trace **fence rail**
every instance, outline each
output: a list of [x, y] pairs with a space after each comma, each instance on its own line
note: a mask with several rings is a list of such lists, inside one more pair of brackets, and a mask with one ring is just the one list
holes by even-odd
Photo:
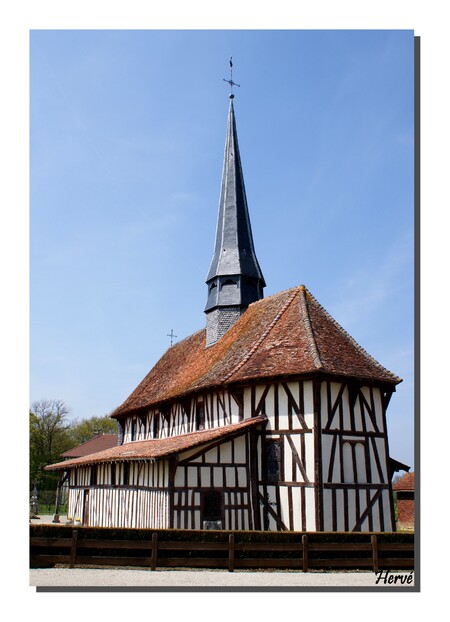
[[85, 528], [73, 528], [70, 537], [58, 537], [58, 527], [54, 527], [51, 536], [30, 536], [30, 567], [39, 567], [57, 564], [73, 567], [84, 565], [137, 566], [149, 569], [181, 567], [202, 568], [221, 568], [226, 570], [261, 568], [296, 569], [301, 571], [334, 569], [387, 570], [414, 570], [414, 539], [407, 542], [381, 542], [378, 534], [367, 534], [367, 540], [355, 542], [315, 542], [306, 534], [298, 534], [296, 541], [282, 542], [271, 542], [269, 534], [266, 542], [236, 542], [236, 532], [229, 533], [227, 541], [207, 541], [208, 532], [204, 532], [204, 541], [192, 541], [187, 533], [184, 541], [169, 540], [167, 531], [163, 539], [158, 532], [149, 532], [149, 538], [144, 540], [95, 538], [84, 536]]

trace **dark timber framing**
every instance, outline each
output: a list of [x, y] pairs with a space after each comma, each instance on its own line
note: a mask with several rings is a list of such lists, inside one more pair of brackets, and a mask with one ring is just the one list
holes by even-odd
[[[115, 461], [110, 464], [74, 469], [70, 484], [73, 490], [85, 491], [85, 506], [100, 502], [88, 491], [128, 491], [133, 507], [141, 506], [135, 494], [139, 492], [158, 495], [151, 503], [167, 503], [167, 526], [171, 528], [202, 528], [205, 494], [209, 491], [221, 492], [221, 521], [226, 529], [329, 530], [394, 529], [391, 485], [386, 460], [389, 455], [386, 431], [386, 410], [393, 388], [350, 378], [312, 374], [307, 376], [270, 379], [264, 384], [256, 381], [243, 385], [224, 386], [208, 392], [197, 392], [178, 401], [157, 405], [149, 412], [134, 413], [122, 422], [125, 435], [152, 438], [158, 421], [158, 438], [176, 437], [181, 430], [188, 434], [200, 428], [206, 431], [263, 415], [265, 422], [233, 435], [228, 435], [156, 461]], [[279, 448], [279, 481], [266, 478], [266, 445], [274, 441]], [[107, 512], [107, 496], [101, 502]]]

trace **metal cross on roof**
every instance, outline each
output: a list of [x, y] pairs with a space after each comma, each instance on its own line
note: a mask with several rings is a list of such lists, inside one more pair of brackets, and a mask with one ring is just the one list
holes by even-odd
[[173, 343], [173, 339], [178, 337], [174, 334], [173, 329], [171, 329], [171, 333], [166, 335], [171, 338], [171, 344], [170, 344], [172, 347]]
[[233, 90], [233, 86], [237, 86], [240, 87], [240, 85], [236, 83], [233, 82], [232, 77], [232, 67], [233, 69], [232, 57], [230, 57], [230, 62], [229, 60], [230, 68], [230, 80], [222, 79], [226, 82], [230, 84], [231, 89], [230, 94], [230, 98], [234, 98]]

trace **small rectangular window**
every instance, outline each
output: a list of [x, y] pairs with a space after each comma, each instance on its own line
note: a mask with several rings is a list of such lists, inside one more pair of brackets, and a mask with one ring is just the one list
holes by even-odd
[[136, 440], [137, 428], [137, 422], [136, 418], [133, 418], [131, 422], [131, 441], [132, 441]]
[[90, 485], [96, 485], [97, 483], [97, 474], [98, 476], [97, 469], [98, 468], [96, 465], [92, 465], [91, 468], [90, 481]]
[[128, 462], [124, 462], [123, 465], [123, 485], [127, 485], [129, 484], [130, 476], [130, 465]]
[[220, 521], [222, 518], [222, 492], [214, 491], [201, 492], [201, 501], [202, 521]]
[[153, 438], [157, 438], [159, 433], [159, 414], [155, 412], [153, 416]]
[[204, 404], [202, 403], [197, 403], [196, 412], [196, 429], [199, 430], [203, 430], [205, 427], [205, 417]]

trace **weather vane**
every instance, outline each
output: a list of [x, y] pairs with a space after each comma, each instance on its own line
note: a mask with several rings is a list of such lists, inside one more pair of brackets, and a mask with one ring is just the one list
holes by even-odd
[[173, 339], [177, 337], [177, 335], [174, 335], [173, 329], [171, 329], [171, 333], [166, 335], [171, 338], [171, 344], [170, 344], [172, 348], [173, 343]]
[[230, 94], [230, 98], [234, 98], [233, 90], [233, 86], [241, 87], [240, 86], [240, 85], [233, 82], [232, 77], [232, 67], [233, 69], [232, 57], [230, 57], [230, 62], [229, 60], [230, 68], [230, 80], [224, 79], [223, 80], [228, 83], [230, 84], [231, 89]]

